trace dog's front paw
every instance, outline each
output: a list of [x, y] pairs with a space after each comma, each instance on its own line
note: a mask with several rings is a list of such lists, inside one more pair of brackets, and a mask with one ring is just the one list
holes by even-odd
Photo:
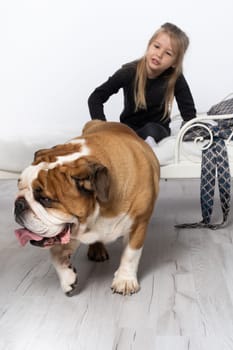
[[116, 273], [111, 286], [113, 293], [118, 293], [124, 295], [130, 295], [135, 293], [139, 291], [140, 287], [136, 277], [128, 276], [130, 277], [122, 276], [118, 273]]
[[63, 270], [61, 275], [60, 276], [60, 281], [62, 289], [67, 296], [72, 296], [72, 295], [74, 291], [77, 287], [77, 274], [75, 268], [74, 268], [71, 266], [69, 266], [69, 267]]

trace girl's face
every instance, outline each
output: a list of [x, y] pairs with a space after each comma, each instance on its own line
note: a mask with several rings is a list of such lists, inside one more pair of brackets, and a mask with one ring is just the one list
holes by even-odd
[[167, 69], [175, 65], [176, 57], [176, 53], [172, 45], [171, 40], [168, 34], [164, 33], [159, 33], [157, 36], [148, 47], [146, 54], [146, 64], [147, 74], [148, 78], [154, 78], [158, 76], [162, 73]]

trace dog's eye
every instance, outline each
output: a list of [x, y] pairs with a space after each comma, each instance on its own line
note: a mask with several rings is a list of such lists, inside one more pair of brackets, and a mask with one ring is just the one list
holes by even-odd
[[52, 206], [52, 199], [51, 199], [48, 197], [42, 196], [37, 193], [34, 193], [34, 197], [36, 201], [43, 205], [44, 207], [48, 207], [48, 208]]
[[34, 190], [34, 195], [38, 195], [42, 193], [42, 188], [40, 187], [36, 187]]
[[39, 197], [37, 200], [44, 206], [49, 208], [50, 207], [52, 206], [52, 200], [50, 198], [46, 197]]
[[41, 204], [45, 207], [49, 208], [52, 207], [52, 203], [56, 200], [54, 200], [48, 197], [45, 196], [47, 195], [43, 195], [43, 191], [42, 188], [38, 187], [36, 188], [35, 188], [33, 193], [34, 195], [35, 200]]

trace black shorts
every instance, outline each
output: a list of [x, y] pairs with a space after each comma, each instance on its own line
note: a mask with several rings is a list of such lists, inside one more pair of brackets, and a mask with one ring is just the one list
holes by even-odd
[[168, 136], [170, 136], [170, 129], [158, 123], [148, 122], [150, 123], [145, 124], [142, 128], [135, 130], [138, 135], [139, 136], [145, 140], [148, 136], [149, 136], [153, 137], [156, 142], [158, 142], [164, 138]]

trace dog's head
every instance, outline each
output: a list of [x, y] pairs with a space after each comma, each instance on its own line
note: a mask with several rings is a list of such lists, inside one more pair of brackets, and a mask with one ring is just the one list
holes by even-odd
[[29, 239], [32, 244], [43, 247], [50, 247], [56, 244], [69, 243], [72, 228], [78, 229], [80, 224], [85, 224], [88, 218], [95, 214], [98, 210], [100, 203], [108, 201], [110, 180], [108, 169], [103, 165], [97, 162], [90, 154], [88, 148], [84, 144], [82, 139], [72, 144], [57, 146], [49, 150], [42, 150], [37, 152], [33, 163], [23, 171], [18, 181], [18, 193], [15, 202], [15, 206], [14, 213], [16, 222], [24, 228], [16, 230], [16, 235], [22, 245], [26, 244]]

